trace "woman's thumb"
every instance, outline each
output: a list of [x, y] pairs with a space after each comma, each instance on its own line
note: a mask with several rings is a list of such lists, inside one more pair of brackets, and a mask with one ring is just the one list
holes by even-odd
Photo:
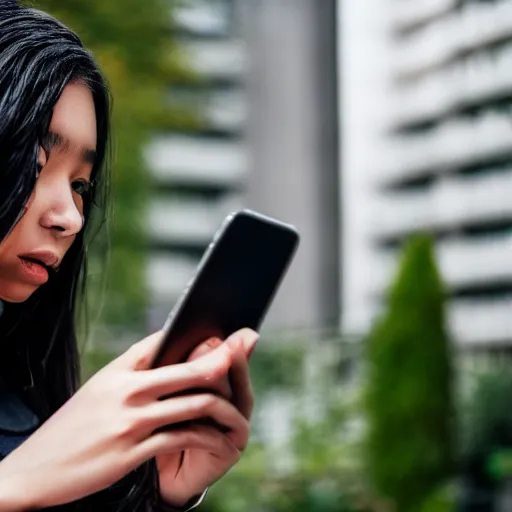
[[158, 331], [135, 343], [115, 361], [134, 370], [146, 370], [150, 368], [160, 346], [163, 336], [163, 331]]

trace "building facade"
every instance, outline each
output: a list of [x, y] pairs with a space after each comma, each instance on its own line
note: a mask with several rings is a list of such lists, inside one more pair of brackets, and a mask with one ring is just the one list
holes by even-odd
[[238, 35], [232, 0], [189, 0], [174, 9], [174, 34], [185, 61], [196, 78], [170, 87], [170, 97], [200, 116], [199, 128], [186, 132], [162, 133], [147, 147], [147, 158], [154, 185], [154, 192], [149, 209], [147, 223], [152, 244], [147, 266], [147, 279], [150, 293], [149, 330], [160, 328], [194, 271], [213, 234], [225, 216], [242, 205], [242, 197], [249, 170], [248, 154], [242, 133], [247, 117], [247, 106], [244, 90], [247, 61], [244, 43]]
[[344, 279], [341, 288], [343, 318], [342, 327], [346, 332], [365, 333], [383, 304], [383, 293], [395, 270], [399, 246], [410, 234], [425, 230], [434, 233], [439, 266], [449, 293], [448, 322], [455, 341], [465, 348], [504, 349], [512, 344], [512, 152], [512, 2], [505, 0], [488, 1], [466, 0], [360, 0], [356, 2], [340, 2], [338, 43], [344, 58], [340, 59], [342, 126], [340, 139], [343, 149], [340, 160], [342, 211], [341, 218], [345, 234], [341, 248]]
[[252, 166], [247, 185], [246, 205], [296, 225], [301, 234], [301, 243], [295, 259], [270, 312], [266, 324], [270, 328], [290, 330], [322, 331], [338, 326], [340, 266], [338, 253], [341, 233], [339, 221], [337, 111], [335, 14], [336, 0], [244, 0], [244, 29], [250, 65], [247, 81], [250, 110], [246, 136]]
[[185, 59], [199, 78], [198, 82], [171, 87], [171, 97], [199, 111], [204, 121], [203, 129], [186, 133], [160, 134], [147, 149], [147, 157], [156, 189], [148, 215], [152, 248], [147, 271], [151, 299], [148, 329], [159, 328], [193, 273], [205, 248], [226, 214], [240, 207], [248, 207], [296, 225], [301, 233], [300, 248], [266, 321], [264, 327], [273, 330], [316, 330], [338, 326], [339, 302], [339, 243], [337, 131], [334, 0], [297, 2], [293, 0], [189, 0], [175, 11], [176, 34]]

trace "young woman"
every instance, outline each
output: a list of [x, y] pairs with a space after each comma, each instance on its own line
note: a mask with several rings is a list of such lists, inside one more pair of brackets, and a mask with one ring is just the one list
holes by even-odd
[[[129, 511], [188, 510], [198, 504], [206, 489], [237, 462], [248, 440], [252, 398], [247, 360], [256, 342], [256, 333], [245, 329], [224, 341], [208, 340], [196, 349], [187, 362], [154, 370], [147, 368], [160, 340], [158, 334], [139, 342], [78, 389], [79, 379], [75, 319], [86, 276], [87, 245], [93, 231], [101, 226], [108, 196], [108, 167], [106, 163], [109, 133], [109, 94], [97, 66], [76, 35], [53, 18], [37, 10], [18, 6], [15, 0], [0, 0], [0, 511], [12, 512], [35, 509]], [[194, 421], [209, 418], [214, 422]]]

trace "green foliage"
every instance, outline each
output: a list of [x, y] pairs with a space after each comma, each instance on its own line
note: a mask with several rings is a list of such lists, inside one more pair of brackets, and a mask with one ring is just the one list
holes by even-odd
[[82, 382], [85, 382], [91, 377], [98, 371], [105, 366], [115, 358], [115, 355], [109, 352], [101, 350], [87, 350], [83, 355], [81, 359]]
[[437, 271], [431, 242], [428, 237], [419, 236], [412, 239], [406, 248], [401, 268], [390, 294], [388, 311], [376, 324], [368, 340], [368, 386], [365, 399], [368, 421], [367, 451], [369, 472], [377, 493], [395, 503], [397, 512], [417, 512], [419, 506], [438, 484], [450, 475], [453, 459], [451, 423], [452, 413], [451, 382], [452, 376], [449, 343], [445, 329], [443, 288]]
[[487, 461], [487, 472], [496, 478], [508, 477], [512, 474], [510, 450], [512, 446], [512, 410], [510, 406], [510, 398], [512, 394], [512, 370], [504, 368], [482, 374], [477, 377], [475, 389], [463, 413], [462, 432], [462, 455], [469, 458], [478, 457], [485, 457]]
[[361, 482], [361, 475], [362, 471], [358, 441], [348, 441], [349, 436], [348, 432], [350, 423], [357, 415], [356, 404], [340, 400], [330, 400], [324, 395], [325, 409], [322, 419], [310, 420], [298, 414], [295, 427], [296, 431], [291, 443], [293, 453], [296, 455], [301, 476], [312, 481], [337, 479], [343, 473], [343, 486], [345, 490], [353, 486], [358, 486]]
[[[331, 400], [324, 396], [326, 407], [323, 415], [306, 421], [304, 411], [298, 409], [296, 417], [296, 430], [290, 441], [288, 455], [269, 446], [252, 442], [236, 467], [213, 487], [203, 507], [206, 512], [297, 512], [377, 512], [378, 508], [370, 507], [371, 500], [365, 498], [364, 479], [358, 443], [350, 437], [348, 426], [357, 413], [352, 402], [345, 400]], [[276, 470], [274, 464], [275, 459], [290, 455], [294, 462], [288, 471]]]
[[274, 388], [287, 389], [294, 389], [302, 382], [304, 353], [303, 349], [299, 346], [284, 346], [278, 341], [274, 343], [275, 340], [262, 340], [251, 356], [250, 366], [251, 370], [251, 375], [254, 391], [257, 397], [263, 397], [266, 392]]
[[424, 501], [418, 512], [456, 512], [456, 503], [454, 489], [450, 486], [443, 486], [436, 491]]
[[[154, 131], [171, 129], [178, 126], [193, 127], [198, 117], [181, 109], [173, 109], [165, 98], [172, 83], [184, 80], [190, 75], [176, 46], [171, 39], [171, 11], [173, 0], [36, 0], [31, 3], [57, 17], [80, 35], [86, 47], [92, 50], [108, 79], [114, 100], [113, 113], [113, 127], [115, 158], [114, 189], [115, 198], [113, 218], [111, 224], [111, 254], [107, 274], [105, 308], [103, 320], [114, 326], [132, 327], [141, 325], [145, 316], [146, 298], [144, 274], [144, 250], [146, 246], [144, 220], [145, 210], [150, 188], [150, 182], [142, 155], [142, 149]], [[94, 286], [92, 306], [98, 310], [99, 286]], [[92, 264], [92, 274], [99, 274], [105, 270], [99, 261]], [[96, 284], [102, 281], [96, 275], [92, 275]]]
[[[366, 496], [366, 485], [360, 450], [360, 436], [353, 436], [353, 421], [359, 417], [360, 409], [356, 393], [341, 392], [335, 381], [335, 370], [331, 360], [319, 357], [321, 382], [304, 381], [304, 371], [299, 372], [300, 377], [294, 386], [287, 380], [282, 387], [280, 377], [270, 386], [270, 391], [280, 391], [284, 389], [298, 399], [292, 430], [293, 434], [285, 446], [277, 447], [252, 441], [238, 465], [213, 487], [203, 507], [206, 512], [237, 512], [241, 510], [250, 512], [378, 512], [371, 506], [372, 500]], [[311, 391], [310, 383], [315, 390], [320, 406], [313, 416], [303, 406], [303, 395]], [[271, 354], [281, 352], [276, 348], [283, 343], [276, 339], [274, 344], [263, 344], [256, 350], [270, 358]], [[294, 351], [301, 347], [302, 359], [308, 353], [307, 344], [294, 343]], [[284, 467], [276, 463], [284, 458], [287, 462]], [[289, 345], [282, 353], [292, 349]], [[310, 346], [314, 350], [316, 354], [319, 348]], [[257, 396], [257, 403], [261, 403], [261, 397]], [[272, 429], [272, 425], [266, 425], [266, 429]], [[262, 365], [261, 371], [266, 372]]]

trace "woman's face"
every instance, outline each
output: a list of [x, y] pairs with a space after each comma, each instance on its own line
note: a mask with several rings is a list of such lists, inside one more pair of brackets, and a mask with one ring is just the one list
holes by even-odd
[[67, 85], [54, 109], [48, 135], [39, 150], [38, 163], [40, 174], [23, 215], [8, 237], [0, 245], [0, 299], [10, 302], [23, 302], [41, 286], [47, 282], [50, 273], [59, 266], [83, 225], [84, 198], [89, 193], [91, 173], [96, 155], [96, 119], [93, 98], [89, 89], [80, 82]]

